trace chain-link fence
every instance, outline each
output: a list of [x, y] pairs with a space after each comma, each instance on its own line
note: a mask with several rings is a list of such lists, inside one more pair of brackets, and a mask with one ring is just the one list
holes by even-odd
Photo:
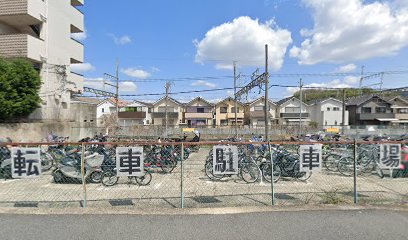
[[[207, 142], [203, 143], [173, 142], [166, 143], [150, 142], [95, 143], [64, 143], [59, 145], [39, 144], [0, 144], [0, 207], [106, 207], [117, 206], [137, 208], [181, 208], [287, 205], [325, 204], [408, 204], [408, 142], [272, 142], [268, 143], [250, 142]], [[302, 152], [305, 145], [310, 148], [310, 152]], [[317, 145], [319, 150], [315, 151]]]

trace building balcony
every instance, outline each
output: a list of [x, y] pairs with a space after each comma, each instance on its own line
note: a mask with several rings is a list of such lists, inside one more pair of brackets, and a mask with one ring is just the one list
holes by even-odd
[[70, 18], [71, 22], [71, 33], [79, 33], [84, 31], [84, 15], [80, 10], [75, 7], [72, 7], [71, 16]]
[[[228, 113], [227, 116], [228, 119], [235, 119], [235, 113]], [[244, 113], [240, 112], [242, 113], [237, 113], [237, 118], [244, 118]]]
[[38, 24], [44, 21], [43, 16], [45, 16], [46, 8], [45, 3], [41, 0], [0, 0], [0, 21], [1, 21], [11, 26], [17, 26], [15, 27], [22, 26], [33, 25]]
[[[250, 118], [264, 118], [265, 114], [264, 115], [264, 111], [251, 111], [250, 114]], [[272, 114], [269, 111], [268, 116], [270, 118], [274, 118]]]
[[408, 113], [395, 113], [395, 118], [396, 118], [400, 120], [408, 120]]
[[212, 113], [185, 113], [185, 118], [188, 119], [211, 119], [213, 118]]
[[69, 84], [67, 86], [68, 90], [75, 92], [81, 92], [82, 94], [83, 90], [84, 79], [83, 75], [73, 72], [71, 72], [68, 78], [68, 80]]
[[361, 120], [370, 120], [385, 119], [389, 119], [396, 118], [394, 114], [392, 113], [362, 113], [357, 115], [359, 116], [358, 119]]
[[38, 62], [42, 62], [43, 58], [45, 55], [45, 46], [44, 41], [27, 34], [14, 34], [10, 35], [0, 35], [0, 42], [3, 44], [0, 44], [0, 56], [7, 58], [26, 58], [33, 61]]
[[70, 49], [69, 53], [71, 54], [71, 64], [82, 63], [83, 63], [84, 57], [84, 48], [83, 44], [76, 40], [72, 38], [71, 40]]
[[283, 118], [300, 118], [300, 114], [302, 118], [309, 118], [309, 113], [301, 113], [303, 114], [295, 113], [280, 113], [280, 117]]
[[[166, 113], [164, 112], [156, 112], [152, 113], [153, 118], [166, 118]], [[179, 113], [177, 112], [168, 112], [167, 115], [168, 118], [177, 118], [179, 117]]]
[[83, 6], [84, 4], [84, 0], [71, 0], [71, 5], [74, 6]]
[[121, 119], [145, 119], [146, 117], [146, 112], [119, 112], [118, 117]]

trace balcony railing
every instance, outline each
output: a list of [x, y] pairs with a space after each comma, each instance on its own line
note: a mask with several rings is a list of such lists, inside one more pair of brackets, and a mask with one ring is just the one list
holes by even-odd
[[142, 119], [146, 118], [146, 112], [119, 112], [118, 115], [119, 118], [122, 119]]
[[392, 113], [362, 113], [360, 114], [359, 115], [359, 119], [362, 120], [375, 120], [379, 118], [395, 118], [395, 115]]
[[300, 114], [302, 118], [309, 118], [309, 113], [301, 113], [303, 114], [297, 113], [280, 113], [280, 117], [283, 118], [300, 118]]
[[[153, 115], [153, 118], [164, 118], [166, 117], [166, 113], [164, 112], [155, 112], [151, 115]], [[168, 118], [177, 118], [179, 117], [179, 113], [177, 112], [168, 112], [167, 115]]]
[[46, 8], [44, 1], [38, 0], [0, 0], [0, 21], [2, 21], [9, 25], [14, 26], [21, 26], [22, 24], [27, 25], [34, 25], [43, 22], [41, 15], [45, 16]]

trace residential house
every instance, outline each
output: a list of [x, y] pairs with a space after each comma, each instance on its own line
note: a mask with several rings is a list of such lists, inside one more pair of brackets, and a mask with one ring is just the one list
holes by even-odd
[[73, 94], [83, 92], [83, 76], [71, 71], [71, 64], [83, 63], [84, 59], [84, 45], [80, 42], [72, 38], [72, 34], [84, 32], [84, 14], [77, 8], [84, 4], [84, 0], [0, 0], [0, 56], [6, 58], [23, 58], [29, 60], [40, 75], [43, 83], [40, 90], [39, 94], [42, 100], [39, 108], [32, 113], [29, 118], [35, 120], [70, 121], [73, 110], [71, 110], [71, 97]]
[[[219, 126], [235, 126], [235, 101], [233, 98], [229, 97], [219, 102], [215, 105], [215, 113], [216, 125]], [[242, 126], [244, 125], [245, 116], [244, 113], [246, 106], [246, 105], [238, 101], [237, 102], [237, 125]]]
[[[103, 124], [104, 120], [104, 118], [112, 114], [117, 112], [116, 107], [116, 99], [114, 98], [108, 98], [99, 102], [96, 112], [96, 116], [98, 120], [98, 126], [100, 126]], [[130, 104], [128, 102], [123, 100], [119, 100], [118, 103], [119, 103], [118, 108], [120, 108], [124, 107], [128, 104]]]
[[185, 105], [185, 109], [184, 118], [187, 125], [191, 127], [204, 126], [212, 126], [214, 125], [213, 120], [214, 122], [214, 105], [200, 97], [197, 97]]
[[118, 115], [119, 117], [119, 122], [121, 126], [145, 125], [149, 125], [152, 124], [152, 115], [151, 113], [153, 109], [153, 105], [152, 104], [139, 101], [136, 101], [136, 100], [121, 108]]
[[[316, 102], [309, 107], [310, 117], [311, 121], [316, 122], [318, 126], [324, 128], [324, 129], [329, 128], [335, 126], [342, 126], [343, 110], [343, 102], [338, 100], [334, 98], [329, 98], [324, 100]], [[344, 114], [345, 121], [344, 125], [347, 126], [348, 124], [348, 111], [345, 111], [345, 116]]]
[[407, 100], [402, 97], [386, 97], [374, 95], [364, 96], [348, 99], [347, 103], [346, 108], [349, 112], [349, 119], [350, 125], [391, 125], [398, 124], [405, 125], [408, 121], [408, 104]]
[[[252, 127], [261, 126], [265, 126], [265, 112], [264, 114], [265, 106], [265, 99], [266, 98], [262, 97], [251, 102], [248, 106], [245, 113], [246, 117], [249, 121], [249, 125]], [[277, 109], [277, 105], [269, 99], [268, 104], [268, 125], [274, 124], [278, 124], [278, 119], [276, 115]]]
[[293, 97], [289, 97], [281, 100], [276, 103], [278, 105], [277, 110], [278, 115], [279, 119], [279, 124], [292, 125], [298, 125], [300, 121], [301, 121], [303, 125], [307, 125], [311, 121], [310, 116], [309, 109], [309, 105], [303, 102], [302, 102], [297, 98]]
[[[165, 126], [166, 124], [166, 114], [167, 116], [167, 120], [168, 126], [177, 126], [184, 123], [183, 120], [183, 116], [184, 108], [183, 104], [176, 100], [170, 97], [164, 97], [153, 103], [152, 121], [154, 125]], [[166, 104], [167, 106], [167, 115], [166, 112]]]

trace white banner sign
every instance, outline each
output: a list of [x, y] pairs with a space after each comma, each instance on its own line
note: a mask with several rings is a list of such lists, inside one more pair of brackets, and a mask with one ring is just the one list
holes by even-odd
[[300, 145], [299, 149], [300, 161], [300, 172], [306, 172], [321, 171], [322, 167], [322, 146], [321, 144], [318, 144], [314, 145]]
[[379, 167], [382, 169], [399, 169], [401, 164], [401, 145], [399, 144], [380, 144], [380, 156]]
[[118, 177], [122, 176], [133, 177], [139, 177], [144, 175], [144, 166], [143, 147], [116, 147], [116, 172]]
[[40, 147], [12, 147], [12, 159], [11, 163], [12, 171], [12, 178], [30, 178], [37, 177], [41, 175], [41, 168]]
[[238, 174], [238, 150], [237, 146], [236, 146], [217, 145], [219, 146], [213, 146], [213, 174], [220, 175], [229, 175]]

